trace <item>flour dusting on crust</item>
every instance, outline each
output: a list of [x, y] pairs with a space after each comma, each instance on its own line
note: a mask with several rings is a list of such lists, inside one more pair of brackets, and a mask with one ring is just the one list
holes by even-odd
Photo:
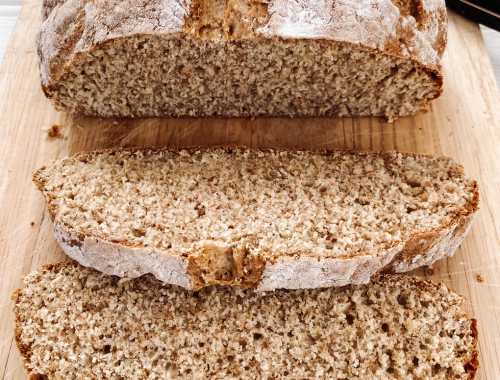
[[303, 0], [294, 1], [286, 0], [275, 0], [268, 8], [272, 18], [266, 27], [274, 34], [286, 38], [325, 38], [365, 45], [377, 49], [382, 49], [389, 35], [395, 35], [399, 14], [397, 7], [392, 4], [390, 0], [363, 0], [359, 1], [339, 0], [325, 0], [314, 2]]

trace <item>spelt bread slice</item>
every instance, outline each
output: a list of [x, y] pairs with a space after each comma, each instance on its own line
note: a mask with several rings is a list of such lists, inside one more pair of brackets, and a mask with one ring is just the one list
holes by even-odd
[[407, 380], [422, 379], [473, 379], [478, 365], [476, 322], [459, 309], [464, 299], [439, 283], [418, 278], [393, 275], [377, 275], [368, 285], [309, 290], [281, 290], [265, 294], [246, 288], [216, 285], [194, 292], [160, 282], [151, 275], [129, 280], [107, 275], [72, 262], [47, 265], [25, 277], [26, 288], [15, 293], [15, 338], [26, 370], [32, 379], [132, 379], [136, 380], [149, 379], [325, 379]]
[[477, 183], [464, 175], [462, 167], [450, 159], [397, 153], [373, 153], [333, 151], [256, 150], [244, 148], [214, 148], [165, 149], [149, 149], [132, 148], [84, 153], [57, 161], [34, 174], [35, 183], [45, 196], [48, 209], [55, 222], [55, 236], [67, 254], [84, 265], [93, 267], [107, 274], [130, 277], [152, 272], [159, 280], [193, 289], [217, 283], [249, 286], [264, 290], [279, 288], [311, 288], [366, 283], [373, 274], [381, 270], [404, 272], [453, 254], [468, 230], [478, 207]]
[[413, 114], [442, 93], [442, 57], [447, 37], [447, 14], [444, 0], [334, 0], [312, 1], [280, 0], [96, 0], [45, 0], [42, 12], [47, 19], [41, 27], [36, 39], [43, 91], [57, 109], [102, 117], [172, 117], [327, 116], [384, 116], [390, 119]]

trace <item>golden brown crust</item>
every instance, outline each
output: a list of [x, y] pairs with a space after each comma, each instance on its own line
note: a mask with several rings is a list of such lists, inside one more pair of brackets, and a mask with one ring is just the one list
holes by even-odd
[[[243, 1], [237, 0], [192, 0], [189, 5], [189, 15], [186, 15], [183, 29], [185, 33], [203, 38], [222, 38], [230, 40], [254, 36], [257, 29], [266, 25], [271, 16], [269, 12], [269, 3], [258, 0]], [[414, 18], [416, 22], [416, 30], [425, 34], [431, 34], [428, 39], [438, 56], [442, 58], [447, 42], [447, 17], [446, 8], [443, 1], [437, 0], [391, 0], [393, 5], [396, 6], [402, 18]], [[42, 4], [42, 18], [44, 22], [57, 6], [64, 4], [68, 0], [44, 0]], [[400, 38], [406, 39], [408, 32], [404, 32], [396, 36], [398, 40], [389, 42], [396, 44], [399, 51], [401, 47]]]
[[20, 317], [19, 319], [18, 307], [17, 305], [19, 301], [23, 294], [22, 290], [18, 288], [18, 290], [14, 292], [11, 298], [15, 304], [13, 311], [15, 315], [14, 328], [14, 340], [20, 352], [21, 359], [23, 362], [25, 370], [27, 370], [27, 365], [26, 367], [25, 362], [30, 356], [30, 350], [29, 346], [25, 346], [21, 341], [22, 331]]
[[478, 361], [479, 354], [478, 347], [477, 349], [479, 339], [479, 335], [477, 327], [477, 321], [475, 318], [471, 318], [471, 326], [472, 334], [474, 338], [473, 346], [472, 359], [468, 363], [464, 363], [464, 367], [469, 375], [468, 380], [474, 380], [476, 373], [479, 368], [479, 359]]
[[183, 27], [183, 32], [192, 36], [204, 39], [212, 39], [235, 40], [255, 37], [255, 31], [269, 21], [268, 5], [261, 1], [250, 1], [246, 4], [239, 0], [192, 0], [190, 6], [190, 15], [185, 18], [185, 23]]
[[251, 253], [244, 245], [233, 247], [220, 247], [213, 243], [207, 241], [201, 249], [188, 257], [188, 263], [187, 270], [192, 279], [193, 285], [193, 290], [197, 290], [203, 287], [215, 284], [238, 285], [254, 288], [258, 286], [265, 264], [263, 260], [257, 255]]
[[417, 28], [419, 31], [425, 34], [434, 49], [437, 53], [439, 57], [442, 57], [447, 43], [447, 27], [448, 19], [445, 6], [444, 7], [437, 2], [426, 0], [393, 0], [393, 4], [398, 7], [401, 14], [405, 17], [411, 16], [416, 20]]

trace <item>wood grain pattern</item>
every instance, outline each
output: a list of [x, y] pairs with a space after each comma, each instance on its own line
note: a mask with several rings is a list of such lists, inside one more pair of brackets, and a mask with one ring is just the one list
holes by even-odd
[[[447, 155], [463, 164], [467, 174], [478, 180], [481, 193], [481, 209], [471, 230], [453, 258], [442, 260], [431, 268], [418, 269], [414, 274], [441, 281], [469, 299], [464, 306], [468, 313], [478, 319], [480, 338], [480, 366], [477, 379], [500, 380], [500, 374], [500, 133], [500, 97], [478, 25], [450, 12], [449, 44], [444, 58], [445, 74], [445, 94], [428, 108], [430, 112], [388, 124], [376, 118], [346, 119], [258, 119], [253, 122], [247, 119], [161, 119], [115, 120], [93, 119], [56, 112], [41, 93], [33, 40], [40, 23], [40, 0], [26, 0], [0, 70], [0, 279], [0, 379], [27, 379], [19, 360], [19, 353], [13, 341], [13, 303], [10, 299], [11, 293], [22, 285], [20, 277], [48, 262], [66, 258], [54, 238], [52, 223], [45, 209], [42, 196], [35, 189], [31, 181], [33, 171], [57, 157], [61, 157], [81, 151], [108, 147], [139, 146], [245, 145], [253, 147], [340, 148], [371, 150], [392, 150]], [[61, 125], [61, 134], [51, 138], [41, 127], [54, 125]], [[485, 282], [479, 283], [476, 278], [481, 273]]]

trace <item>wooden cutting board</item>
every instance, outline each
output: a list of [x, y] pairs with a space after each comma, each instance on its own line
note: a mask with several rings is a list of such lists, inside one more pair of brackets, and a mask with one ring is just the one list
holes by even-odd
[[[443, 282], [468, 299], [464, 306], [468, 314], [478, 319], [480, 359], [479, 380], [499, 380], [500, 374], [500, 97], [478, 25], [450, 12], [449, 44], [444, 57], [445, 94], [430, 105], [428, 113], [402, 119], [390, 125], [377, 118], [343, 119], [212, 119], [157, 119], [117, 120], [95, 119], [56, 112], [41, 93], [34, 43], [34, 38], [40, 23], [40, 0], [26, 0], [0, 70], [0, 371], [1, 379], [26, 379], [13, 338], [13, 303], [10, 299], [12, 292], [22, 286], [20, 277], [46, 263], [67, 259], [53, 237], [53, 227], [42, 198], [31, 181], [33, 171], [57, 157], [63, 157], [84, 150], [129, 146], [245, 145], [252, 147], [276, 147], [381, 150], [393, 150], [451, 156], [463, 165], [468, 175], [478, 180], [481, 194], [481, 209], [470, 232], [453, 257], [439, 261], [433, 267], [416, 270], [414, 274]], [[50, 137], [41, 127], [55, 125], [62, 127], [58, 136]], [[483, 282], [476, 280], [481, 274]]]

